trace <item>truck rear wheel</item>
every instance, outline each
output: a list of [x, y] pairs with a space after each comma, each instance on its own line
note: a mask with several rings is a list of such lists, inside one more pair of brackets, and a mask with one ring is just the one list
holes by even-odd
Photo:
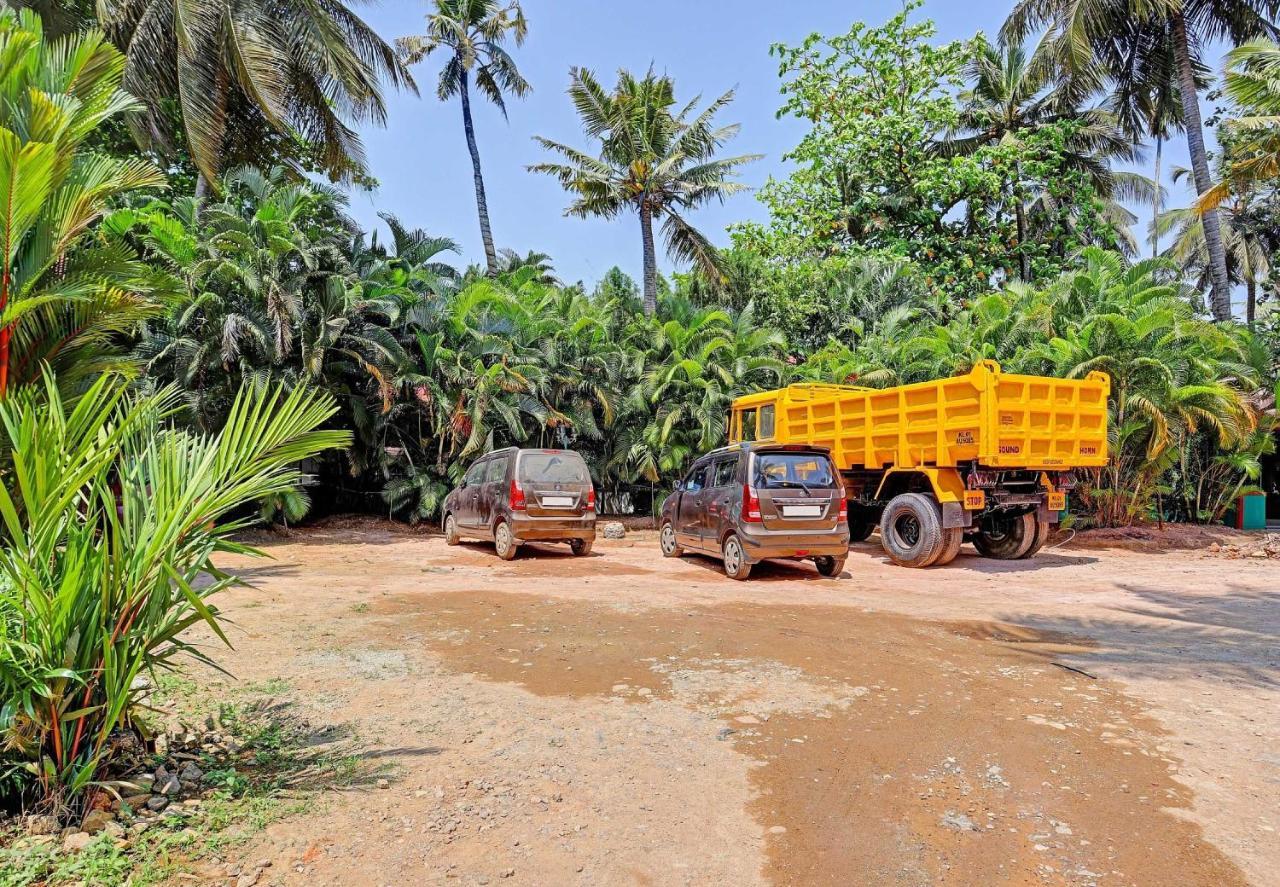
[[944, 537], [943, 549], [931, 566], [942, 566], [950, 563], [955, 560], [959, 553], [963, 539], [964, 532], [962, 528], [943, 529]]
[[1017, 559], [1023, 557], [1033, 544], [1036, 533], [1036, 525], [1035, 515], [1031, 513], [1011, 516], [997, 513], [984, 516], [979, 531], [973, 540], [974, 546], [982, 556], [997, 559]]
[[919, 493], [906, 493], [894, 497], [885, 508], [880, 521], [881, 540], [885, 551], [899, 565], [919, 568], [928, 566], [934, 562], [942, 552], [945, 540], [942, 526], [941, 511], [937, 504], [928, 497]]
[[1037, 515], [1034, 515], [1035, 525], [1035, 530], [1029, 548], [1019, 556], [1022, 559], [1030, 558], [1036, 555], [1044, 546], [1052, 529], [1052, 525], [1047, 521], [1041, 521]]

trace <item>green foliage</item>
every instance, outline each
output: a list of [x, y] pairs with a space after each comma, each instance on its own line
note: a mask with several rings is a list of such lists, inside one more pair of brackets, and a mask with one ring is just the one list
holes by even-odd
[[538, 136], [537, 142], [562, 160], [532, 165], [530, 170], [555, 177], [573, 197], [566, 215], [613, 219], [626, 212], [636, 211], [641, 223], [644, 269], [644, 306], [651, 315], [657, 306], [656, 256], [653, 239], [653, 221], [660, 221], [667, 251], [675, 259], [692, 263], [713, 280], [722, 273], [717, 249], [685, 218], [684, 213], [741, 191], [744, 186], [732, 179], [740, 167], [759, 158], [757, 154], [717, 159], [718, 149], [738, 134], [738, 125], [714, 126], [714, 117], [733, 100], [734, 91], [726, 92], [700, 112], [696, 110], [697, 99], [678, 109], [673, 79], [649, 71], [642, 79], [621, 70], [614, 91], [608, 92], [589, 69], [572, 68], [569, 92], [587, 135], [600, 143], [596, 155]]
[[803, 264], [836, 256], [876, 255], [911, 260], [923, 271], [926, 285], [954, 301], [975, 297], [1016, 276], [1044, 280], [1068, 265], [1068, 258], [1086, 244], [1117, 244], [1109, 206], [1097, 196], [1097, 163], [1085, 162], [1080, 150], [1096, 140], [1091, 121], [1049, 114], [1015, 138], [969, 139], [962, 149], [939, 150], [939, 139], [981, 122], [971, 109], [963, 112], [955, 97], [967, 64], [985, 43], [930, 45], [935, 30], [931, 21], [912, 23], [913, 2], [879, 29], [857, 22], [847, 34], [828, 38], [812, 35], [796, 47], [776, 46], [786, 101], [780, 113], [808, 121], [811, 129], [787, 157], [799, 167], [787, 180], [768, 182], [759, 195], [770, 211], [770, 223], [738, 226], [734, 242], [775, 264]]
[[214, 184], [223, 170], [246, 163], [279, 164], [320, 171], [346, 182], [366, 175], [362, 144], [354, 126], [385, 122], [384, 82], [413, 89], [414, 83], [389, 46], [343, 2], [205, 2], [190, 4], [168, 0], [104, 0], [92, 8], [111, 40], [126, 53], [125, 88], [142, 102], [141, 111], [129, 123], [137, 144], [180, 162], [186, 152], [205, 179]]
[[5, 8], [0, 13], [0, 189], [5, 223], [0, 228], [0, 398], [11, 387], [37, 380], [44, 364], [53, 369], [67, 390], [107, 370], [128, 368], [119, 338], [155, 308], [146, 294], [153, 290], [150, 270], [120, 245], [93, 237], [89, 230], [113, 200], [136, 189], [160, 185], [163, 179], [149, 163], [137, 157], [118, 158], [90, 152], [83, 145], [97, 128], [137, 106], [120, 88], [125, 59], [97, 30], [56, 41], [46, 40], [38, 16]]
[[0, 696], [0, 736], [31, 778], [42, 804], [54, 806], [71, 800], [95, 781], [114, 730], [130, 727], [140, 691], [134, 681], [141, 673], [178, 667], [181, 655], [211, 664], [208, 656], [183, 638], [187, 628], [204, 621], [225, 641], [210, 598], [238, 581], [210, 563], [216, 552], [255, 553], [230, 537], [247, 523], [232, 513], [243, 505], [293, 488], [300, 479], [294, 464], [349, 441], [347, 432], [315, 430], [334, 413], [329, 397], [299, 389], [286, 396], [248, 388], [233, 401], [220, 434], [206, 437], [167, 427], [179, 398], [172, 388], [144, 396], [129, 396], [117, 378], [104, 375], [73, 403], [64, 402], [51, 378], [42, 389], [19, 390], [0, 403], [0, 445], [7, 464], [0, 499], [5, 541], [0, 551]]

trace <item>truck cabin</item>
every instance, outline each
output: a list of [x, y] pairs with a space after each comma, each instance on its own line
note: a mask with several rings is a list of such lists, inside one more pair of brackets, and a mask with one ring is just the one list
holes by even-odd
[[730, 443], [737, 443], [776, 440], [777, 391], [740, 398], [735, 402], [730, 413], [728, 426]]

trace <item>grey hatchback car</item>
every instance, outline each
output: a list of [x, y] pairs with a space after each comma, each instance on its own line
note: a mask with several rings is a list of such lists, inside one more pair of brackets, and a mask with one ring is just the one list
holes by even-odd
[[445, 498], [443, 526], [446, 543], [456, 545], [465, 537], [494, 542], [497, 553], [504, 561], [513, 559], [524, 541], [567, 542], [575, 555], [584, 556], [590, 553], [595, 538], [596, 510], [595, 492], [588, 469], [581, 455], [569, 450], [508, 448], [490, 453], [476, 461], [468, 470], [460, 485]]
[[697, 460], [662, 506], [659, 542], [664, 557], [677, 557], [689, 550], [721, 557], [727, 576], [746, 580], [754, 564], [766, 559], [812, 559], [822, 576], [840, 576], [848, 554], [847, 504], [842, 480], [825, 449], [811, 446], [738, 444], [711, 452]]

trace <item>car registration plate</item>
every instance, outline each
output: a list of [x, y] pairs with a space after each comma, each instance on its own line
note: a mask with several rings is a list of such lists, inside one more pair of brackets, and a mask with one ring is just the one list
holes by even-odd
[[544, 496], [541, 500], [542, 505], [549, 507], [569, 507], [573, 505], [573, 498], [564, 496]]
[[793, 517], [797, 518], [806, 517], [820, 517], [823, 511], [822, 506], [812, 505], [804, 505], [802, 506], [784, 506], [781, 508], [783, 517]]

